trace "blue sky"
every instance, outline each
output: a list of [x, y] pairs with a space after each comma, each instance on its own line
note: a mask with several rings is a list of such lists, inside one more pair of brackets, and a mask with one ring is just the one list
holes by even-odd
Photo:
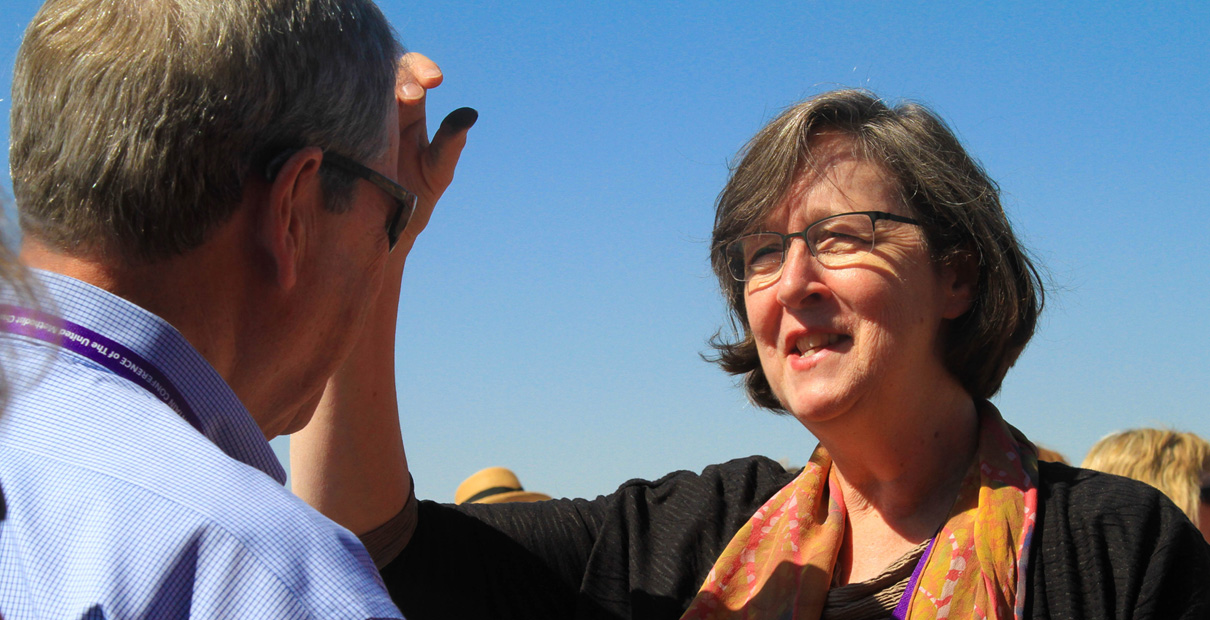
[[[479, 468], [499, 464], [515, 469], [528, 488], [557, 495], [595, 496], [632, 477], [648, 478], [755, 453], [802, 464], [816, 442], [797, 422], [750, 407], [730, 378], [698, 357], [726, 316], [706, 259], [713, 206], [734, 152], [781, 109], [808, 95], [839, 86], [867, 87], [887, 99], [914, 99], [936, 108], [1001, 185], [1014, 227], [1047, 269], [1052, 283], [1042, 327], [995, 400], [1010, 423], [1077, 462], [1095, 440], [1114, 429], [1159, 424], [1210, 436], [1210, 329], [1203, 315], [1210, 304], [1209, 252], [1210, 94], [1210, 5], [1203, 3], [840, 3], [624, 2], [591, 4], [415, 1], [380, 3], [407, 46], [441, 63], [447, 81], [429, 97], [433, 116], [467, 104], [481, 111], [455, 181], [409, 260], [400, 315], [398, 385], [405, 440], [419, 496], [449, 501], [458, 482]], [[0, 0], [6, 20], [0, 27], [0, 112], [7, 116], [13, 56], [37, 1]]]

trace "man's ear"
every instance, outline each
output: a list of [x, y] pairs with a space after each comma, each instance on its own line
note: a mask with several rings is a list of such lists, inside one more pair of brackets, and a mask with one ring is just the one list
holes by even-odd
[[319, 174], [322, 152], [318, 147], [306, 147], [292, 154], [278, 170], [270, 183], [267, 203], [260, 213], [259, 240], [270, 261], [277, 285], [288, 290], [297, 282], [299, 267], [309, 243], [313, 239], [317, 211], [324, 208], [324, 197]]
[[945, 260], [941, 268], [941, 275], [946, 297], [943, 304], [943, 316], [947, 319], [955, 319], [966, 313], [973, 305], [979, 282], [979, 258], [973, 251], [963, 249]]

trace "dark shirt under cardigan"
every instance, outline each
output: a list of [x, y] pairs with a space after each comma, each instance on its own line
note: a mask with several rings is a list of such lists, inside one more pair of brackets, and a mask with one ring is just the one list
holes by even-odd
[[[451, 506], [421, 501], [414, 535], [402, 553], [381, 571], [395, 601], [410, 620], [433, 618], [601, 618], [678, 619], [695, 595], [720, 552], [753, 512], [795, 476], [767, 458], [750, 457], [707, 468], [700, 474], [679, 471], [654, 482], [629, 481], [612, 494], [592, 500], [555, 500], [537, 503]], [[1052, 463], [1040, 463], [1039, 516], [1029, 564], [1027, 616], [1035, 618], [1169, 618], [1210, 619], [1210, 548], [1187, 517], [1161, 493], [1140, 482]]]

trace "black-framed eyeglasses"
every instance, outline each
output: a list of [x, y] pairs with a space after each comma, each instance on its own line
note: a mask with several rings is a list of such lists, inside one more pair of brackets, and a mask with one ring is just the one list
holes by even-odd
[[1210, 483], [1206, 483], [1201, 486], [1200, 491], [1200, 501], [1203, 503], [1210, 504]]
[[[385, 224], [389, 250], [394, 249], [402, 232], [406, 227], [414, 212], [418, 201], [418, 196], [380, 173], [350, 158], [325, 150], [321, 166], [329, 166], [371, 183], [392, 197], [396, 203], [396, 209]], [[266, 177], [270, 180], [274, 178], [287, 158], [295, 152], [289, 151], [279, 155], [271, 160], [266, 169]]]
[[825, 267], [841, 267], [861, 262], [876, 246], [877, 221], [884, 220], [920, 226], [919, 220], [880, 211], [862, 211], [832, 215], [813, 222], [803, 231], [795, 233], [760, 232], [744, 235], [726, 244], [724, 251], [730, 275], [740, 282], [764, 281], [776, 278], [780, 273], [790, 244], [795, 237], [800, 238], [806, 243], [809, 253]]

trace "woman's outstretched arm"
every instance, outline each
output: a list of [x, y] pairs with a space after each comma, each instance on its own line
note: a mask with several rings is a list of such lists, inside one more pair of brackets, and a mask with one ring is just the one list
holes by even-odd
[[291, 438], [291, 471], [293, 492], [329, 517], [360, 536], [399, 516], [412, 490], [401, 434], [395, 388], [394, 347], [401, 278], [407, 254], [430, 217], [433, 207], [451, 181], [469, 129], [478, 115], [468, 107], [452, 112], [429, 142], [425, 118], [425, 91], [441, 83], [441, 71], [427, 58], [411, 52], [401, 61], [397, 91], [399, 110], [399, 183], [419, 196], [417, 208], [388, 260], [378, 300], [369, 310], [353, 352], [329, 382], [310, 424]]

